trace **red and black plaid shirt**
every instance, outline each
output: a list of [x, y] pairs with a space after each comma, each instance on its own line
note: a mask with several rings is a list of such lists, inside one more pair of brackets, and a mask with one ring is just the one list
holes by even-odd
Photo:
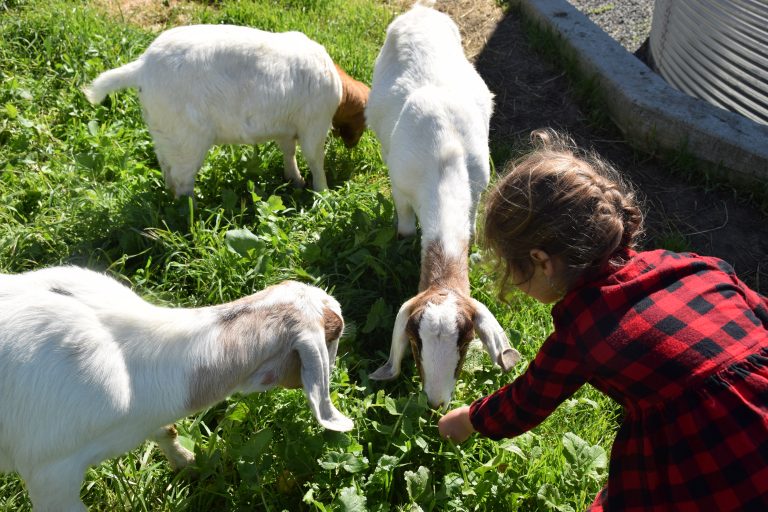
[[524, 373], [512, 383], [470, 405], [470, 418], [477, 432], [494, 439], [517, 436], [541, 423], [554, 409], [587, 382], [625, 406], [625, 416], [612, 448], [608, 483], [595, 500], [593, 510], [768, 511], [768, 300], [743, 284], [728, 264], [716, 258], [658, 250], [640, 253], [630, 252], [627, 264], [569, 292], [552, 310], [555, 329]]

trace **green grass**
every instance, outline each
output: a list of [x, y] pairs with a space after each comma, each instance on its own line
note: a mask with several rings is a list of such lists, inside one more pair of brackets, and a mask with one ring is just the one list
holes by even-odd
[[[214, 510], [580, 510], [589, 504], [605, 479], [605, 451], [610, 449], [618, 413], [617, 405], [587, 386], [531, 433], [500, 443], [476, 437], [459, 446], [440, 441], [436, 426], [440, 414], [428, 408], [409, 355], [401, 379], [384, 384], [370, 382], [367, 375], [386, 359], [395, 314], [401, 303], [417, 291], [419, 239], [397, 239], [387, 175], [373, 133], [366, 133], [357, 149], [346, 151], [338, 141], [328, 140], [326, 162], [331, 190], [322, 194], [294, 189], [281, 181], [281, 155], [275, 145], [218, 147], [211, 151], [196, 181], [196, 203], [173, 200], [166, 192], [134, 90], [117, 93], [97, 108], [88, 104], [79, 89], [102, 71], [136, 58], [155, 36], [150, 31], [109, 16], [82, 1], [0, 0], [0, 243], [0, 272], [17, 272], [58, 264], [76, 264], [110, 272], [153, 303], [195, 307], [234, 299], [289, 277], [325, 287], [341, 302], [347, 326], [333, 378], [333, 401], [356, 422], [353, 432], [342, 434], [323, 430], [314, 422], [302, 392], [283, 390], [234, 398], [177, 423], [184, 442], [195, 448], [198, 476], [175, 475], [150, 443], [88, 470], [81, 495], [91, 510], [203, 511]], [[187, 22], [237, 23], [278, 31], [299, 29], [324, 44], [335, 59], [353, 76], [370, 83], [373, 63], [394, 12], [375, 0], [226, 1], [186, 4]], [[491, 277], [475, 262], [471, 271], [473, 295], [489, 306], [529, 362], [552, 327], [548, 308], [519, 295], [509, 307], [497, 301]], [[503, 376], [480, 350], [471, 352], [456, 389], [454, 407], [493, 391], [523, 371], [525, 364]], [[31, 510], [22, 482], [13, 475], [0, 475], [0, 510]], [[509, 155], [513, 149], [494, 148], [497, 169], [504, 166], [498, 155]]]

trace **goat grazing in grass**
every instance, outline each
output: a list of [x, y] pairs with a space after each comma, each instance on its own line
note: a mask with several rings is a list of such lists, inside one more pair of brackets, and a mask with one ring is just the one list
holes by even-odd
[[168, 187], [177, 196], [193, 194], [194, 181], [209, 149], [216, 144], [254, 144], [275, 140], [283, 152], [285, 177], [298, 187], [306, 185], [295, 162], [297, 139], [313, 176], [313, 189], [320, 191], [327, 188], [324, 166], [324, 145], [330, 126], [349, 149], [357, 144], [365, 128], [364, 110], [369, 90], [366, 85], [353, 79], [334, 63], [323, 47], [300, 32], [273, 33], [245, 27], [226, 25], [193, 25], [174, 28], [161, 33], [137, 60], [103, 73], [83, 90], [91, 103], [98, 104], [112, 91], [129, 87], [138, 87], [144, 117], [154, 142], [156, 153]]
[[468, 250], [473, 236], [478, 200], [489, 181], [490, 171], [488, 141], [490, 119], [493, 107], [493, 95], [464, 54], [458, 29], [450, 17], [429, 7], [433, 2], [425, 2], [429, 5], [416, 5], [389, 24], [385, 41], [375, 63], [373, 81], [366, 111], [366, 120], [379, 139], [390, 176], [400, 235], [413, 235], [416, 231], [416, 217], [421, 225], [421, 274], [418, 294], [401, 307], [396, 318], [389, 360], [371, 375], [371, 379], [384, 380], [396, 377], [409, 339], [430, 405], [447, 407], [470, 342], [477, 333], [495, 363], [508, 372], [521, 356], [510, 345], [504, 331], [486, 306], [471, 297], [468, 275]]
[[173, 421], [216, 403], [235, 392], [248, 393], [279, 387], [303, 387], [314, 415], [323, 427], [340, 431], [350, 430], [354, 424], [333, 406], [329, 392], [330, 374], [344, 326], [338, 301], [316, 287], [287, 281], [227, 304], [193, 309], [155, 307], [109, 276], [76, 267], [56, 267], [15, 275], [0, 275], [0, 471], [16, 471], [25, 480], [35, 511], [85, 511], [78, 495], [86, 468], [134, 448], [147, 438], [155, 440], [176, 469], [193, 462], [193, 454], [178, 444]]

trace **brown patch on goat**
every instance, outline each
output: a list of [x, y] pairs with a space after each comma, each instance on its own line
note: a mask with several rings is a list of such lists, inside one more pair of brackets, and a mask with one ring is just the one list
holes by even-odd
[[342, 83], [342, 98], [335, 114], [332, 119], [333, 133], [341, 138], [347, 148], [352, 148], [356, 146], [366, 127], [364, 112], [370, 90], [367, 85], [352, 78], [337, 64], [335, 66]]
[[423, 381], [423, 372], [421, 361], [422, 342], [419, 332], [419, 327], [425, 307], [429, 304], [441, 305], [451, 294], [457, 295], [457, 324], [459, 335], [457, 342], [457, 349], [460, 355], [458, 366], [455, 370], [457, 375], [463, 364], [468, 345], [473, 336], [474, 328], [472, 320], [474, 312], [468, 299], [470, 291], [468, 273], [468, 244], [463, 242], [458, 255], [447, 256], [442, 240], [428, 241], [422, 251], [421, 271], [418, 295], [406, 325], [406, 331], [417, 367]]
[[178, 432], [175, 426], [176, 425], [170, 424], [172, 425], [166, 425], [166, 426], [162, 428], [168, 438], [172, 440], [177, 438], [178, 434]]
[[326, 343], [330, 343], [335, 340], [341, 337], [344, 325], [341, 317], [328, 307], [323, 308], [323, 325]]
[[[278, 384], [292, 386], [297, 377], [300, 381], [300, 365], [298, 355], [295, 351], [287, 356], [281, 347], [291, 342], [304, 327], [304, 315], [291, 304], [278, 304], [268, 309], [254, 307], [250, 305], [263, 292], [254, 296], [247, 297], [221, 307], [219, 323], [221, 329], [217, 340], [220, 356], [214, 363], [196, 368], [190, 379], [187, 403], [188, 410], [198, 410], [225, 398], [242, 382], [262, 365], [274, 362], [274, 358], [285, 358], [283, 366], [275, 369], [280, 373], [274, 376]], [[263, 337], [262, 333], [270, 333], [270, 340]]]
[[468, 295], [459, 295], [456, 291], [431, 287], [417, 296], [406, 325], [406, 333], [410, 342], [413, 356], [423, 381], [423, 373], [420, 356], [422, 348], [422, 342], [419, 331], [420, 325], [425, 308], [430, 304], [441, 305], [452, 293], [456, 298], [456, 305], [457, 309], [456, 324], [458, 335], [456, 342], [459, 355], [459, 359], [454, 373], [457, 378], [463, 366], [469, 344], [474, 338], [474, 318], [476, 311], [471, 302]]
[[420, 336], [419, 329], [420, 323], [423, 315], [424, 309], [429, 302], [418, 300], [411, 310], [406, 326], [406, 334], [408, 338], [416, 366], [422, 381], [424, 380], [423, 370], [421, 362], [422, 341]]
[[468, 274], [468, 244], [464, 242], [458, 255], [452, 256], [446, 255], [442, 240], [430, 240], [422, 252], [421, 270], [419, 288], [420, 293], [430, 288], [447, 289], [452, 290], [460, 294], [468, 296], [470, 292]]
[[474, 318], [476, 311], [472, 304], [467, 297], [460, 297], [457, 303], [458, 314], [457, 315], [457, 329], [459, 334], [457, 342], [459, 353], [459, 359], [454, 374], [455, 378], [458, 378], [464, 363], [470, 342], [474, 339]]

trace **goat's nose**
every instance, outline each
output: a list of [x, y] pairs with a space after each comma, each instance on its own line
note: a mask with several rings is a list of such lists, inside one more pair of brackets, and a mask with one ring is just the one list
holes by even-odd
[[442, 409], [445, 402], [442, 400], [437, 401], [429, 400], [428, 401], [429, 405], [434, 409]]

